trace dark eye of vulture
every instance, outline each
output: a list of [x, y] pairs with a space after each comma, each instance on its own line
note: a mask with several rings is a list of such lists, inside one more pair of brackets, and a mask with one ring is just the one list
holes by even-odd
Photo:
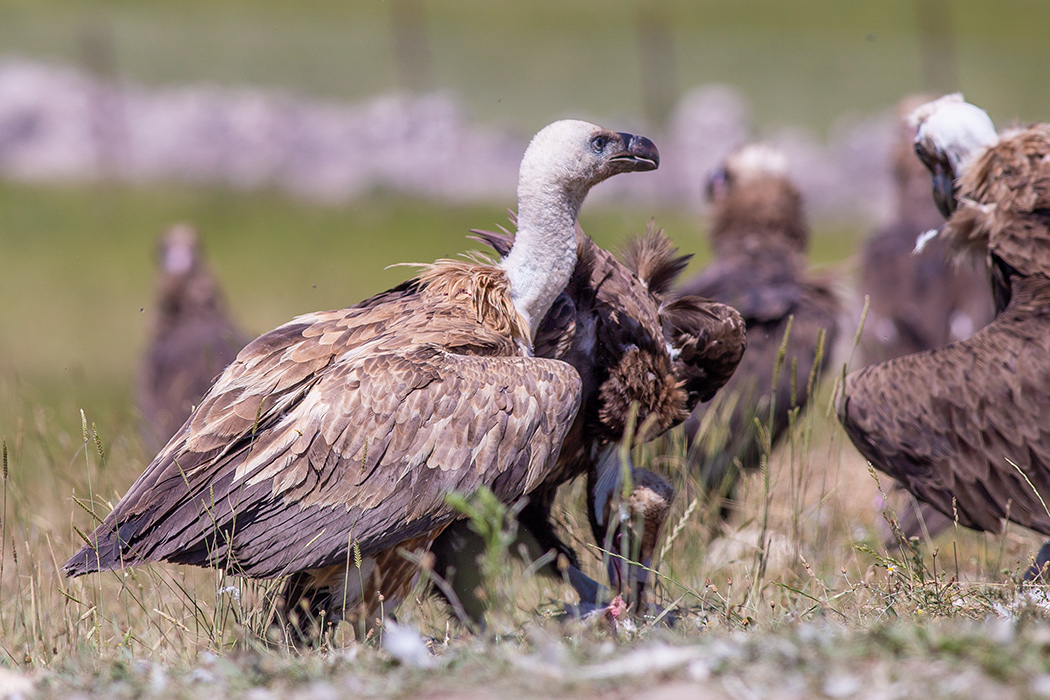
[[[470, 493], [484, 485], [505, 502], [515, 501], [547, 481], [581, 400], [580, 373], [563, 361], [532, 356], [534, 331], [571, 278], [576, 262], [576, 217], [589, 188], [617, 173], [655, 169], [658, 155], [651, 141], [572, 120], [553, 123], [536, 134], [523, 156], [518, 186], [519, 233], [509, 254], [497, 264], [440, 259], [418, 277], [350, 308], [303, 315], [249, 343], [215, 381], [196, 409], [63, 570], [71, 576], [147, 562], [163, 561], [224, 568], [234, 575], [264, 578], [288, 576], [279, 612], [297, 639], [346, 617], [372, 625], [382, 599], [385, 611], [393, 611], [409, 592], [418, 570], [399, 550], [422, 551], [458, 516], [444, 498], [451, 491]], [[596, 136], [610, 137], [604, 156], [596, 158], [590, 148]]]

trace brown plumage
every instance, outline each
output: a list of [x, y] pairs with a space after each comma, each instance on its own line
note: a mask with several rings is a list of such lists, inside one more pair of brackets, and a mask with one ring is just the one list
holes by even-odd
[[1050, 428], [1045, 420], [1050, 408], [1050, 201], [1050, 126], [1041, 124], [997, 138], [988, 116], [953, 95], [923, 108], [916, 148], [935, 176], [936, 198], [951, 216], [940, 232], [952, 252], [990, 260], [998, 317], [971, 337], [936, 350], [913, 354], [849, 374], [838, 402], [838, 416], [854, 444], [873, 465], [901, 482], [916, 498], [965, 526], [981, 530], [999, 531], [1004, 518], [1050, 536], [1050, 517], [1039, 497], [1050, 504]]
[[[396, 554], [399, 547], [424, 549], [457, 516], [444, 497], [451, 491], [472, 492], [484, 485], [508, 503], [544, 483], [579, 404], [580, 377], [568, 363], [531, 356], [531, 318], [540, 319], [568, 279], [575, 262], [575, 219], [589, 187], [617, 173], [655, 169], [659, 156], [650, 140], [575, 121], [561, 121], [542, 129], [526, 149], [519, 180], [519, 209], [526, 224], [512, 251], [499, 265], [438, 260], [418, 278], [351, 308], [303, 315], [251, 342], [222, 374], [187, 421], [63, 570], [70, 576], [156, 560], [219, 567], [254, 578], [292, 575], [285, 588], [283, 614], [307, 634], [316, 616], [333, 623], [346, 615], [372, 622], [382, 593], [386, 610], [393, 610], [409, 591], [417, 571]], [[351, 563], [360, 555], [361, 571]]]
[[[596, 604], [602, 592], [595, 582], [579, 573], [576, 555], [556, 534], [550, 516], [558, 486], [581, 475], [588, 475], [588, 518], [597, 542], [619, 552], [621, 536], [607, 515], [620, 499], [623, 473], [618, 448], [623, 442], [645, 442], [683, 421], [698, 400], [710, 398], [728, 379], [742, 356], [745, 337], [743, 321], [732, 308], [704, 299], [671, 297], [671, 286], [689, 259], [680, 255], [662, 231], [650, 226], [645, 235], [629, 242], [621, 261], [577, 230], [578, 260], [574, 275], [541, 324], [536, 340], [536, 355], [564, 360], [575, 368], [582, 379], [581, 408], [564, 441], [558, 463], [518, 517], [524, 535], [533, 540], [535, 557], [552, 550], [562, 555], [546, 573], [568, 577], [580, 595], [584, 608]], [[477, 579], [474, 538], [465, 525], [458, 522], [435, 542], [436, 572], [449, 579], [466, 612], [480, 623], [485, 607], [473, 594]], [[629, 496], [628, 511], [645, 519], [644, 532], [627, 532], [622, 543], [648, 565], [665, 511], [652, 506], [659, 500], [642, 494], [659, 494], [668, 508], [674, 491], [659, 475], [628, 466], [636, 488]], [[612, 583], [640, 603], [645, 571], [634, 567], [609, 566]], [[474, 231], [502, 254], [512, 242], [510, 234]], [[634, 439], [627, 436], [634, 403], [636, 414]], [[639, 552], [630, 541], [643, 545]]]
[[[838, 300], [829, 285], [808, 275], [806, 257], [809, 231], [803, 215], [801, 194], [786, 175], [786, 162], [780, 152], [764, 144], [753, 144], [733, 153], [708, 182], [708, 194], [714, 211], [710, 237], [714, 260], [698, 276], [681, 287], [680, 293], [707, 297], [736, 308], [742, 315], [747, 325], [747, 349], [738, 368], [715, 401], [697, 408], [686, 423], [690, 468], [716, 500], [731, 496], [740, 470], [757, 468], [766, 449], [755, 425], [756, 418], [768, 431], [774, 446], [787, 427], [792, 409], [806, 406], [812, 389], [811, 377], [826, 369], [837, 332]], [[718, 417], [729, 412], [728, 425], [700, 434], [708, 413]], [[778, 355], [787, 335], [786, 353], [778, 369]]]
[[149, 452], [158, 451], [184, 422], [193, 408], [221, 371], [236, 357], [238, 352], [250, 339], [241, 333], [231, 318], [218, 281], [204, 259], [196, 230], [188, 224], [178, 224], [165, 231], [158, 243], [159, 274], [156, 287], [156, 309], [150, 339], [141, 363], [136, 390], [136, 399], [142, 420], [143, 443]]

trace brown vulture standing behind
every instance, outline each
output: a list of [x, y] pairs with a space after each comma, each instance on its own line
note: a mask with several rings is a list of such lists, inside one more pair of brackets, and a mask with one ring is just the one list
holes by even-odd
[[196, 230], [188, 224], [177, 224], [164, 232], [158, 243], [159, 273], [156, 296], [156, 314], [149, 343], [140, 368], [136, 393], [137, 403], [141, 414], [143, 442], [149, 452], [156, 453], [185, 421], [191, 411], [221, 371], [236, 358], [238, 352], [250, 340], [239, 331], [230, 316], [218, 281], [204, 259]]
[[[731, 498], [741, 469], [757, 469], [767, 448], [755, 425], [757, 418], [774, 446], [788, 425], [791, 411], [808, 403], [812, 374], [826, 369], [837, 332], [838, 300], [828, 284], [807, 276], [808, 227], [804, 218], [801, 195], [787, 175], [787, 161], [781, 152], [767, 144], [750, 144], [731, 154], [709, 179], [706, 190], [714, 210], [710, 238], [714, 261], [697, 276], [679, 289], [680, 293], [710, 298], [738, 309], [747, 324], [747, 348], [738, 368], [714, 402], [696, 408], [686, 423], [690, 468], [727, 516], [724, 498]], [[720, 427], [716, 419], [712, 433], [725, 435], [724, 444], [699, 433], [708, 411], [720, 417], [723, 410], [731, 410], [727, 426]], [[787, 335], [786, 353], [778, 369], [778, 357]]]
[[217, 380], [187, 421], [63, 569], [70, 576], [154, 561], [222, 567], [234, 574], [264, 579], [290, 575], [283, 594], [284, 617], [307, 635], [317, 617], [330, 624], [346, 616], [371, 625], [382, 597], [385, 610], [394, 610], [409, 592], [418, 571], [398, 550], [424, 550], [457, 515], [444, 497], [451, 491], [472, 492], [483, 485], [509, 503], [545, 482], [580, 403], [581, 379], [565, 362], [532, 357], [532, 340], [543, 317], [571, 277], [576, 261], [575, 220], [589, 188], [618, 173], [656, 169], [660, 156], [650, 140], [567, 119], [546, 127], [533, 138], [522, 159], [518, 184], [519, 231], [512, 249], [498, 264], [443, 259], [427, 267], [420, 277], [351, 308], [303, 315], [251, 342]]
[[[942, 346], [968, 337], [992, 320], [994, 311], [988, 291], [988, 278], [983, 259], [959, 265], [947, 259], [946, 242], [933, 240], [920, 252], [914, 252], [917, 235], [942, 225], [943, 217], [931, 198], [929, 173], [914, 152], [915, 128], [906, 117], [929, 98], [913, 97], [901, 101], [898, 111], [900, 117], [898, 135], [893, 148], [893, 172], [896, 189], [896, 218], [871, 236], [862, 250], [859, 292], [870, 300], [858, 351], [862, 364], [866, 365]], [[910, 497], [898, 514], [899, 525], [906, 538], [922, 535], [924, 524], [930, 537], [947, 527], [952, 522], [928, 506], [916, 510]]]
[[837, 405], [839, 418], [854, 444], [872, 464], [903, 484], [916, 498], [967, 527], [985, 531], [1000, 531], [1004, 518], [1050, 536], [1050, 458], [1050, 297], [1050, 125], [1040, 124], [998, 135], [985, 112], [951, 94], [916, 110], [916, 151], [933, 175], [935, 201], [948, 219], [939, 233], [953, 253], [988, 259], [997, 318], [973, 336], [945, 347], [902, 357], [848, 375]]
[[[690, 257], [680, 255], [662, 231], [651, 226], [644, 236], [630, 241], [622, 262], [577, 229], [578, 260], [574, 275], [541, 324], [534, 347], [537, 356], [562, 360], [575, 367], [582, 380], [581, 407], [564, 441], [556, 467], [534, 492], [519, 517], [520, 526], [538, 547], [535, 556], [551, 551], [564, 555], [567, 565], [556, 560], [546, 573], [567, 577], [580, 595], [582, 610], [596, 605], [602, 592], [597, 583], [580, 573], [575, 552], [556, 536], [550, 514], [559, 485], [586, 474], [588, 518], [598, 545], [650, 567], [661, 526], [670, 509], [674, 488], [658, 474], [627, 464], [633, 484], [623, 512], [629, 527], [618, 529], [623, 472], [619, 450], [628, 435], [633, 403], [635, 432], [626, 442], [645, 443], [685, 420], [698, 401], [707, 400], [728, 380], [743, 354], [746, 338], [741, 315], [723, 304], [695, 297], [674, 298], [670, 289]], [[484, 606], [473, 593], [480, 580], [475, 559], [480, 547], [479, 539], [462, 520], [446, 530], [435, 543], [436, 571], [448, 580], [467, 614], [476, 622], [482, 622]], [[647, 578], [646, 570], [610, 557], [608, 567], [612, 587], [638, 608]], [[513, 240], [510, 234], [474, 231], [500, 253], [506, 253]]]

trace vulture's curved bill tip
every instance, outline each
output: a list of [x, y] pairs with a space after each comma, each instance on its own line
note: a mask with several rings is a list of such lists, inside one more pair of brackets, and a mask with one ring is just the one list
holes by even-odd
[[660, 157], [657, 147], [653, 141], [646, 137], [623, 132], [618, 132], [619, 136], [622, 140], [622, 150], [609, 159], [616, 161], [625, 161], [631, 164], [633, 170], [640, 171], [649, 171], [657, 169], [659, 165]]

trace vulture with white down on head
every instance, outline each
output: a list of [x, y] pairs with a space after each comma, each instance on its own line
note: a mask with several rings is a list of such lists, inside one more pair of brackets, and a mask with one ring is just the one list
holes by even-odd
[[[725, 515], [741, 470], [757, 469], [766, 450], [765, 440], [755, 425], [756, 419], [769, 433], [768, 439], [774, 447], [788, 426], [792, 412], [807, 405], [815, 377], [827, 367], [836, 336], [840, 302], [828, 283], [808, 275], [806, 255], [810, 234], [803, 212], [801, 195], [788, 176], [786, 159], [782, 152], [767, 144], [755, 143], [734, 151], [710, 177], [706, 189], [714, 211], [710, 239], [714, 259], [698, 276], [681, 287], [679, 293], [711, 298], [739, 310], [746, 322], [747, 346], [738, 369], [713, 402], [697, 407], [685, 425], [690, 444], [689, 466]], [[728, 417], [726, 425], [704, 419], [708, 417]], [[783, 345], [785, 353], [779, 366], [778, 359]], [[710, 430], [700, 433], [708, 422]]]
[[189, 224], [177, 224], [164, 231], [158, 243], [159, 274], [156, 287], [156, 313], [150, 339], [140, 367], [136, 390], [136, 399], [141, 416], [143, 441], [149, 452], [157, 452], [182, 424], [218, 375], [250, 340], [241, 333], [231, 318], [218, 280], [204, 258], [197, 231]]
[[909, 355], [857, 371], [846, 378], [837, 407], [839, 418], [856, 447], [875, 466], [903, 484], [918, 499], [964, 526], [983, 531], [1000, 531], [1004, 518], [1050, 536], [1050, 517], [1043, 503], [1050, 503], [1050, 361], [1050, 176], [1050, 125], [1039, 124], [998, 135], [987, 113], [951, 94], [916, 110], [916, 152], [932, 173], [935, 200], [947, 219], [939, 233], [951, 252], [988, 260], [997, 318], [971, 337], [939, 349]]
[[[859, 293], [868, 297], [868, 310], [857, 351], [862, 366], [942, 346], [968, 337], [991, 321], [994, 315], [984, 260], [948, 260], [946, 244], [943, 240], [930, 241], [919, 253], [914, 250], [918, 234], [940, 226], [944, 219], [930, 195], [930, 175], [914, 151], [915, 128], [908, 116], [931, 97], [912, 96], [901, 101], [898, 110], [899, 123], [892, 153], [893, 173], [896, 192], [896, 214], [894, 219], [870, 236], [861, 253]], [[950, 521], [928, 505], [916, 507], [914, 499], [907, 495], [907, 500], [897, 511], [897, 521], [904, 536], [909, 538], [927, 534], [932, 537], [949, 525]]]
[[185, 424], [63, 569], [70, 576], [154, 561], [221, 567], [234, 574], [258, 578], [287, 577], [282, 613], [306, 635], [318, 617], [331, 624], [344, 617], [372, 622], [382, 597], [385, 610], [394, 610], [407, 594], [419, 570], [397, 550], [424, 550], [457, 515], [445, 498], [450, 491], [472, 492], [484, 485], [507, 503], [531, 491], [546, 480], [580, 403], [581, 379], [570, 364], [532, 356], [532, 338], [551, 304], [568, 283], [576, 263], [575, 219], [590, 187], [618, 173], [656, 169], [660, 155], [651, 140], [568, 119], [547, 126], [532, 139], [522, 159], [518, 184], [519, 232], [512, 250], [498, 263], [439, 260], [418, 277], [351, 308], [303, 315], [249, 343], [218, 379]]
[[[670, 291], [691, 256], [680, 256], [664, 232], [650, 225], [644, 236], [631, 239], [620, 261], [577, 228], [578, 262], [572, 278], [541, 324], [535, 343], [535, 355], [567, 361], [579, 372], [582, 382], [581, 407], [563, 443], [557, 466], [531, 495], [518, 520], [524, 534], [532, 539], [534, 557], [552, 551], [559, 554], [546, 573], [567, 578], [580, 595], [581, 610], [600, 603], [601, 587], [579, 571], [576, 553], [559, 539], [551, 520], [555, 494], [562, 484], [586, 474], [588, 518], [596, 541], [603, 549], [626, 554], [642, 568], [613, 557], [606, 560], [611, 585], [631, 606], [639, 608], [658, 537], [671, 505], [674, 490], [666, 480], [649, 470], [621, 464], [621, 446], [647, 442], [684, 421], [698, 401], [710, 399], [732, 374], [743, 354], [746, 337], [741, 315], [726, 305], [696, 297], [675, 298]], [[481, 622], [484, 605], [473, 593], [480, 581], [475, 558], [481, 543], [464, 521], [447, 529], [435, 544], [436, 572], [448, 580], [466, 612], [476, 622]], [[511, 234], [473, 231], [500, 253], [506, 253], [513, 241]], [[632, 480], [623, 511], [619, 508], [625, 475]]]

